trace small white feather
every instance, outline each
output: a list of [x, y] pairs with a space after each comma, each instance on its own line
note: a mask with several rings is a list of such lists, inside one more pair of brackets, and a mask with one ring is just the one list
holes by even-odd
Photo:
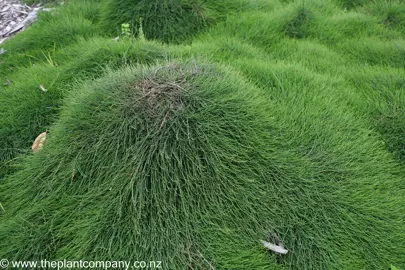
[[43, 92], [47, 92], [47, 90], [41, 83], [40, 88]]
[[288, 252], [289, 251], [284, 248], [284, 247], [273, 244], [262, 240], [260, 240], [264, 246], [264, 247], [268, 248], [268, 249], [280, 254], [287, 254]]

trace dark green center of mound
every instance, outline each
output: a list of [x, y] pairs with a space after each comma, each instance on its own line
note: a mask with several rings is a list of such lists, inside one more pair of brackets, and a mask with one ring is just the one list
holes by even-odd
[[191, 42], [192, 38], [214, 24], [225, 19], [229, 15], [244, 10], [253, 3], [247, 0], [157, 0], [106, 0], [101, 17], [101, 23], [104, 30], [108, 33], [116, 35], [121, 34], [122, 24], [130, 24], [130, 32], [136, 36], [140, 35], [141, 29], [146, 39], [158, 40], [167, 43], [174, 43]]
[[313, 15], [311, 11], [307, 10], [304, 8], [300, 8], [297, 12], [295, 16], [288, 24], [283, 30], [286, 35], [291, 38], [295, 38], [299, 39], [304, 38], [306, 37], [307, 33], [308, 24], [313, 20]]
[[188, 39], [202, 30], [207, 26], [209, 22], [204, 10], [202, 9], [200, 1], [190, 0], [185, 1], [177, 0], [142, 0], [138, 1], [128, 0], [111, 0], [106, 3], [103, 16], [103, 22], [104, 28], [111, 33], [120, 33], [121, 29], [121, 24], [126, 23], [130, 24], [132, 34], [138, 35], [141, 27], [147, 39], [157, 39], [166, 42], [172, 42], [177, 43]]

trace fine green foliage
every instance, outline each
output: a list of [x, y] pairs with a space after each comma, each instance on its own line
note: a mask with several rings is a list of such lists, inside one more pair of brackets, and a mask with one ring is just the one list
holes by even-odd
[[371, 14], [377, 17], [380, 23], [391, 29], [394, 29], [405, 33], [405, 6], [403, 1], [399, 0], [392, 0], [388, 1], [375, 1], [366, 6], [358, 10], [366, 14]]
[[[102, 39], [94, 39], [87, 41], [81, 41], [78, 45], [59, 52], [52, 60], [58, 63], [62, 63], [55, 66], [48, 63], [38, 64], [30, 68], [22, 68], [12, 76], [8, 76], [11, 83], [0, 90], [0, 102], [5, 105], [0, 107], [0, 115], [8, 116], [0, 118], [0, 155], [4, 160], [0, 166], [0, 179], [9, 169], [9, 161], [19, 153], [28, 151], [34, 139], [52, 123], [58, 111], [62, 98], [70, 89], [74, 88], [77, 81], [99, 77], [104, 73], [104, 69], [107, 65], [116, 68], [128, 64], [140, 63], [145, 64], [153, 62], [157, 59], [164, 58], [167, 54], [163, 52], [160, 46], [150, 42], [144, 47], [141, 43], [133, 44], [130, 40], [119, 43]], [[43, 86], [48, 90], [44, 94], [39, 85]], [[72, 59], [64, 63], [65, 59]]]
[[[165, 269], [395, 269], [405, 269], [405, 43], [404, 4], [402, 0], [254, 0], [222, 1], [200, 0], [131, 1], [121, 0], [69, 0], [49, 13], [41, 14], [37, 23], [4, 43], [5, 52], [0, 58], [0, 258], [23, 260], [57, 259], [80, 260], [161, 260]], [[265, 249], [259, 240], [275, 243], [281, 238], [289, 252], [279, 256]], [[33, 155], [30, 147], [35, 138], [47, 129], [49, 133], [43, 150]]]
[[[174, 268], [190, 265], [205, 265], [199, 254], [206, 245], [210, 253], [206, 256], [211, 259], [215, 254], [215, 247], [208, 247], [213, 243], [203, 242], [211, 233], [205, 229], [210, 222], [214, 222], [216, 213], [223, 213], [227, 205], [236, 204], [241, 206], [241, 213], [229, 212], [228, 222], [234, 225], [233, 215], [244, 222], [254, 217], [243, 217], [243, 211], [254, 211], [254, 204], [259, 203], [267, 208], [271, 205], [260, 201], [266, 195], [258, 188], [270, 180], [253, 172], [245, 171], [251, 162], [264, 168], [267, 162], [248, 159], [263, 142], [261, 136], [253, 127], [262, 128], [261, 118], [255, 111], [263, 112], [256, 99], [248, 95], [247, 89], [255, 90], [238, 77], [213, 66], [199, 63], [183, 64], [170, 62], [158, 67], [149, 69], [128, 69], [113, 73], [91, 84], [87, 84], [73, 92], [63, 110], [60, 119], [52, 129], [46, 151], [25, 161], [28, 166], [8, 180], [6, 190], [18, 182], [17, 177], [30, 177], [29, 188], [19, 194], [27, 200], [34, 199], [33, 208], [25, 218], [31, 225], [27, 227], [17, 219], [11, 218], [19, 206], [14, 203], [15, 209], [7, 208], [0, 234], [9, 236], [10, 242], [2, 241], [0, 251], [8, 250], [4, 256], [29, 259], [34, 249], [36, 256], [52, 257], [67, 256], [72, 258], [115, 259], [137, 256], [151, 260], [155, 257]], [[267, 237], [264, 229], [241, 236], [250, 252], [246, 254], [260, 260], [246, 263], [254, 268], [267, 265], [266, 255], [254, 239], [258, 237]], [[250, 198], [241, 199], [230, 191], [235, 188], [243, 190], [251, 186], [257, 189]], [[38, 217], [34, 213], [55, 204], [55, 199], [67, 206]], [[50, 249], [37, 249], [51, 239], [52, 235], [65, 235], [61, 238], [52, 240]], [[7, 204], [18, 197], [1, 194]], [[57, 190], [54, 196], [41, 197], [50, 190]], [[119, 243], [123, 236], [128, 240], [124, 248]], [[34, 187], [39, 189], [27, 197], [27, 191]], [[122, 225], [117, 227], [109, 225], [112, 220]], [[16, 228], [24, 228], [21, 234], [14, 234]], [[153, 242], [160, 242], [165, 248], [158, 245], [151, 246]], [[81, 210], [74, 210], [80, 205], [86, 206]], [[74, 232], [80, 232], [80, 236], [73, 237]], [[221, 196], [222, 192], [228, 193], [227, 197]], [[241, 150], [239, 145], [247, 145]], [[190, 262], [190, 253], [194, 257]]]
[[[142, 27], [146, 39], [156, 39], [168, 43], [177, 43], [190, 41], [191, 38], [205, 29], [209, 26], [216, 23], [228, 13], [247, 4], [248, 1], [240, 0], [212, 1], [214, 0], [142, 0], [138, 1], [126, 0], [107, 0], [103, 9], [102, 24], [103, 28], [110, 34], [118, 34], [122, 23], [129, 23], [134, 35], [139, 35], [139, 29]], [[140, 24], [142, 20], [142, 26]]]
[[292, 38], [304, 38], [306, 34], [305, 35], [305, 30], [306, 26], [311, 20], [312, 15], [310, 11], [303, 8], [300, 8], [294, 18], [291, 20], [285, 28], [284, 31], [286, 35]]
[[[101, 79], [78, 88], [70, 95], [55, 126], [51, 128], [47, 148], [39, 154], [25, 160], [22, 170], [9, 177], [2, 190], [18, 190], [16, 194], [0, 193], [5, 209], [0, 235], [9, 235], [0, 247], [7, 257], [25, 259], [40, 257], [58, 258], [121, 259], [137, 255], [148, 260], [156, 257], [176, 269], [186, 265], [205, 266], [199, 254], [221, 268], [266, 269], [269, 264], [266, 254], [257, 241], [275, 233], [284, 239], [291, 253], [279, 262], [296, 267], [321, 268], [327, 261], [330, 268], [352, 268], [377, 267], [387, 261], [400, 262], [403, 225], [394, 219], [404, 207], [399, 193], [392, 191], [393, 186], [404, 185], [394, 174], [397, 170], [378, 143], [378, 139], [362, 128], [363, 123], [339, 106], [331, 106], [335, 100], [322, 104], [322, 95], [316, 100], [304, 87], [311, 90], [310, 79], [319, 86], [320, 80], [315, 77], [292, 80], [290, 86], [304, 91], [316, 109], [326, 114], [324, 120], [314, 118], [315, 111], [305, 112], [305, 103], [290, 97], [297, 110], [288, 112], [288, 106], [266, 98], [274, 95], [246, 83], [232, 71], [195, 61], [185, 64], [173, 61], [151, 68], [131, 68], [114, 72]], [[285, 75], [277, 74], [278, 80], [286, 82], [289, 73], [287, 67]], [[313, 141], [315, 127], [322, 128], [323, 132]], [[381, 192], [385, 189], [391, 189], [390, 199]], [[338, 249], [346, 243], [358, 248]], [[317, 246], [306, 245], [311, 238]], [[47, 243], [50, 249], [39, 249]], [[345, 160], [351, 160], [352, 164], [344, 164]], [[371, 183], [380, 183], [378, 189]], [[390, 253], [380, 251], [391, 248]], [[276, 257], [269, 262], [275, 265]], [[369, 203], [377, 199], [379, 204]], [[252, 76], [256, 70], [251, 66]], [[125, 239], [125, 245], [118, 244]]]
[[123, 23], [129, 23], [134, 35], [138, 35], [138, 29], [141, 27], [140, 22], [143, 18], [143, 23], [142, 27], [146, 38], [151, 39], [158, 39], [165, 42], [179, 42], [184, 40], [197, 33], [203, 29], [207, 23], [205, 17], [196, 1], [164, 0], [165, 1], [157, 0], [125, 1], [108, 0], [106, 4], [103, 13], [103, 27], [110, 33], [117, 33], [118, 27]]
[[337, 0], [337, 3], [341, 4], [345, 9], [350, 9], [358, 7], [363, 5], [368, 1], [366, 0]]

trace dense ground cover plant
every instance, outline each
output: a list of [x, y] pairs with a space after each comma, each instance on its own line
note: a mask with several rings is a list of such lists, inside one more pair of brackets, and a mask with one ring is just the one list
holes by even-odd
[[[402, 1], [278, 1], [274, 0], [225, 2], [213, 1], [95, 1], [79, 1], [71, 0], [51, 13], [41, 16], [38, 23], [6, 43], [7, 54], [0, 55], [0, 178], [1, 228], [0, 257], [19, 259], [55, 258], [128, 259], [134, 254], [146, 260], [160, 258], [168, 268], [218, 269], [383, 269], [391, 266], [405, 268], [405, 199], [404, 147], [405, 125], [404, 23], [400, 11], [403, 7]], [[282, 238], [289, 252], [285, 257], [269, 253], [260, 246], [259, 240], [275, 241], [275, 234]], [[45, 149], [36, 155], [30, 154], [30, 144], [45, 128], [50, 131]], [[133, 34], [111, 40], [120, 33], [122, 23], [128, 23]], [[137, 39], [140, 17], [146, 40]], [[180, 10], [188, 15], [178, 20]], [[116, 14], [126, 11], [122, 20]], [[47, 92], [41, 91], [40, 85], [46, 86]]]
[[119, 33], [121, 24], [128, 23], [130, 26], [134, 35], [139, 35], [139, 29], [142, 28], [146, 38], [151, 39], [156, 39], [164, 42], [177, 43], [188, 41], [194, 36], [210, 26], [221, 20], [226, 14], [236, 9], [241, 9], [248, 4], [248, 1], [239, 0], [235, 1], [189, 0], [143, 0], [135, 2], [128, 0], [122, 1], [108, 0], [104, 6], [102, 16], [102, 24], [104, 29], [108, 32], [114, 34]]

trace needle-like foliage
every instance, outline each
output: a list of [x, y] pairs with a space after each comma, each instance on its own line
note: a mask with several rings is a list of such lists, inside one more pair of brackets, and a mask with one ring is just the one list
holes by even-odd
[[[404, 183], [396, 176], [399, 172], [376, 138], [361, 127], [365, 123], [357, 120], [341, 106], [331, 106], [335, 100], [322, 104], [324, 90], [316, 99], [309, 91], [311, 84], [302, 87], [304, 101], [299, 101], [288, 92], [279, 93], [296, 108], [290, 112], [287, 105], [267, 98], [274, 95], [248, 84], [233, 71], [196, 61], [185, 63], [172, 61], [150, 68], [129, 68], [115, 72], [78, 88], [70, 94], [57, 123], [51, 128], [45, 150], [24, 160], [21, 170], [7, 179], [0, 193], [5, 210], [0, 235], [8, 235], [0, 245], [1, 254], [12, 259], [64, 258], [102, 260], [123, 260], [137, 256], [147, 260], [161, 260], [164, 264], [176, 269], [188, 266], [203, 269], [213, 264], [220, 268], [267, 269], [271, 264], [278, 268], [283, 264], [301, 268], [378, 268], [388, 262], [402, 263], [403, 223], [400, 215], [405, 208], [401, 198]], [[283, 240], [291, 253], [284, 257], [270, 257], [260, 244], [259, 239], [274, 239], [274, 235]], [[321, 79], [309, 77], [291, 81], [283, 86], [291, 90], [295, 85], [312, 80], [319, 86]], [[251, 77], [255, 82], [256, 65], [250, 65]], [[274, 80], [286, 81], [288, 77], [281, 72]], [[305, 101], [318, 110], [305, 109]], [[322, 127], [322, 133], [316, 132], [316, 127]], [[389, 198], [384, 190], [390, 190]]]
[[168, 43], [173, 43], [190, 42], [192, 37], [203, 31], [203, 30], [221, 20], [226, 14], [239, 9], [247, 5], [248, 1], [242, 0], [228, 0], [224, 1], [202, 0], [142, 0], [138, 1], [126, 0], [107, 0], [103, 10], [102, 25], [107, 32], [112, 33], [119, 34], [121, 30], [121, 25], [125, 23], [129, 24], [133, 34], [138, 36], [141, 28], [147, 39], [156, 39]]
[[[135, 1], [113, 0], [99, 1], [71, 0], [49, 13], [41, 15], [37, 23], [4, 44], [5, 52], [0, 57], [0, 258], [20, 260], [60, 259], [75, 260], [160, 260], [164, 269], [386, 269], [392, 265], [405, 270], [405, 70], [403, 0], [351, 1], [347, 0]], [[43, 150], [32, 155], [30, 147], [35, 138], [47, 128], [49, 133]], [[282, 241], [289, 252], [285, 255], [277, 255], [265, 249], [260, 240], [276, 244]], [[120, 33], [121, 23], [128, 23], [135, 36]], [[146, 40], [137, 38], [141, 18]]]

